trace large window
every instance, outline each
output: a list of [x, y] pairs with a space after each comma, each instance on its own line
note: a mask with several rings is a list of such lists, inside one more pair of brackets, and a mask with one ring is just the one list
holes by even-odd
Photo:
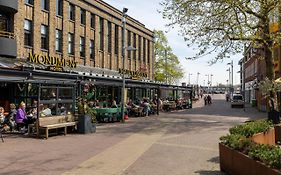
[[74, 21], [75, 19], [75, 6], [73, 4], [69, 4], [69, 20], [70, 20]]
[[143, 38], [143, 61], [145, 64], [146, 60], [146, 40], [147, 39]]
[[[131, 46], [131, 32], [129, 31], [127, 31], [127, 45], [128, 47]], [[131, 53], [133, 52], [128, 50], [127, 52], [128, 58], [129, 60], [131, 57]]]
[[41, 49], [49, 50], [48, 49], [48, 26], [44, 25], [41, 25]]
[[70, 33], [68, 35], [68, 54], [73, 55], [74, 55], [74, 34]]
[[58, 16], [62, 16], [63, 14], [63, 0], [56, 0], [56, 15]]
[[[135, 33], [133, 35], [133, 47], [136, 48], [136, 37], [137, 37]], [[135, 50], [133, 53], [133, 59], [136, 59], [136, 56], [137, 52]]]
[[148, 43], [148, 47], [147, 51], [148, 49], [147, 60], [149, 64], [150, 62], [150, 55], [151, 57], [150, 52], [150, 44], [149, 39], [147, 45]]
[[100, 25], [99, 37], [100, 43], [99, 48], [102, 52], [104, 49], [104, 19], [100, 17], [100, 21], [99, 19]]
[[34, 0], [25, 0], [25, 4], [33, 5], [34, 4]]
[[91, 28], [93, 28], [94, 30], [95, 26], [95, 15], [93, 14], [91, 14]]
[[86, 23], [86, 11], [85, 10], [81, 8], [80, 11], [80, 18], [81, 24], [85, 25]]
[[94, 40], [90, 40], [90, 59], [94, 59], [95, 55], [95, 51], [94, 48], [95, 50], [94, 46], [95, 46]]
[[49, 0], [41, 0], [41, 9], [44, 10], [48, 11], [49, 9]]
[[29, 46], [31, 47], [33, 43], [32, 40], [32, 22], [29, 20], [25, 20], [24, 23], [24, 42], [25, 46]]
[[115, 35], [114, 36], [115, 40], [114, 38], [115, 48], [115, 54], [118, 54], [119, 52], [119, 26], [117, 25], [115, 25]]
[[85, 38], [81, 36], [80, 39], [80, 57], [85, 57]]
[[55, 48], [56, 52], [62, 53], [60, 52], [62, 52], [62, 31], [58, 29], [56, 29], [56, 35]]
[[[75, 96], [73, 91], [73, 87], [59, 87], [53, 86], [55, 87], [41, 87], [40, 96], [40, 107], [39, 111], [40, 113], [40, 117], [46, 117], [54, 115], [65, 115], [74, 114], [75, 108]], [[47, 113], [46, 109], [51, 112]]]
[[141, 36], [139, 36], [138, 39], [138, 59], [141, 60], [141, 54], [142, 46], [141, 48], [142, 40]]
[[112, 45], [112, 26], [111, 22], [108, 21], [108, 26], [107, 24], [108, 28], [107, 37], [108, 46], [107, 49], [108, 47], [108, 52], [111, 53]]

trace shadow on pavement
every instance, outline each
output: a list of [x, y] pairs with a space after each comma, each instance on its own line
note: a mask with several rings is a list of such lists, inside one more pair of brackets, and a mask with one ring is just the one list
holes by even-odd
[[225, 174], [219, 171], [215, 171], [209, 170], [211, 171], [206, 170], [208, 171], [202, 170], [198, 170], [200, 171], [196, 171], [195, 173], [201, 175], [225, 175]]

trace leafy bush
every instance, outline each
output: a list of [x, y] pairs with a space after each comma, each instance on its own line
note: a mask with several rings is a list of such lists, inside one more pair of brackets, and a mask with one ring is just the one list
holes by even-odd
[[244, 136], [235, 134], [229, 134], [231, 135], [224, 136], [220, 138], [221, 142], [222, 143], [227, 146], [233, 149], [238, 150], [242, 152], [247, 152], [248, 148], [252, 145], [252, 142]]
[[248, 153], [250, 157], [256, 160], [258, 160], [273, 168], [277, 168], [280, 169], [281, 167], [281, 150], [279, 147], [275, 146], [259, 144], [255, 144]]
[[247, 138], [253, 136], [255, 134], [268, 131], [273, 126], [272, 122], [265, 120], [256, 120], [258, 121], [249, 122], [245, 124], [241, 125], [238, 125], [232, 128], [230, 128], [230, 134], [241, 135], [247, 137]]

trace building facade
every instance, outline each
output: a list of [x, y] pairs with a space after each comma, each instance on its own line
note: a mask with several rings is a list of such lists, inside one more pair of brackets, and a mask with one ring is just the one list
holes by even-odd
[[[85, 84], [91, 84], [95, 85], [94, 99], [101, 101], [111, 101], [116, 100], [119, 104], [121, 100], [122, 75], [125, 75], [126, 82], [125, 99], [131, 99], [138, 100], [144, 97], [152, 98], [155, 94], [159, 94], [161, 87], [172, 91], [175, 98], [178, 90], [187, 91], [187, 87], [165, 85], [154, 82], [154, 33], [137, 20], [127, 16], [125, 36], [122, 31], [122, 12], [100, 0], [0, 0], [0, 105], [8, 109], [11, 102], [17, 104], [24, 100], [29, 107], [35, 101], [46, 102], [46, 106], [56, 104], [57, 108], [63, 105], [58, 101], [65, 97], [64, 103], [69, 105], [64, 107], [74, 113], [75, 97], [80, 96]], [[123, 69], [122, 44], [125, 39], [125, 48], [134, 47], [134, 51], [125, 50], [124, 56], [125, 64]], [[55, 103], [49, 99], [57, 99]], [[47, 95], [52, 93], [54, 97]]]
[[[12, 17], [8, 18], [11, 30], [7, 30], [15, 36], [17, 51], [15, 56], [23, 61], [27, 60], [30, 53], [45, 55], [52, 57], [62, 58], [75, 61], [78, 65], [82, 65], [91, 67], [118, 71], [122, 66], [122, 12], [100, 0], [86, 0], [82, 1], [74, 0], [18, 0], [18, 12]], [[148, 80], [153, 80], [153, 64], [154, 60], [153, 53], [154, 48], [153, 37], [153, 32], [135, 19], [128, 17], [127, 21], [125, 41], [128, 45], [138, 49], [135, 51], [127, 51], [125, 54], [125, 69], [132, 71], [139, 71], [147, 73]]]

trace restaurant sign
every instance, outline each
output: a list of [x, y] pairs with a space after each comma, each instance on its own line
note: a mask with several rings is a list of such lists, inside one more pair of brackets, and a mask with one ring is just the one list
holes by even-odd
[[30, 53], [29, 56], [28, 61], [31, 63], [35, 63], [47, 66], [47, 70], [53, 71], [57, 71], [61, 72], [65, 69], [62, 69], [66, 67], [72, 68], [76, 68], [77, 64], [77, 62], [73, 60], [69, 60], [62, 58], [56, 57], [52, 57], [48, 55], [38, 54], [34, 54]]
[[148, 74], [144, 72], [137, 71], [133, 71], [124, 69], [119, 69], [119, 73], [122, 74], [123, 74], [131, 76], [132, 79], [136, 79], [147, 78], [148, 76]]

